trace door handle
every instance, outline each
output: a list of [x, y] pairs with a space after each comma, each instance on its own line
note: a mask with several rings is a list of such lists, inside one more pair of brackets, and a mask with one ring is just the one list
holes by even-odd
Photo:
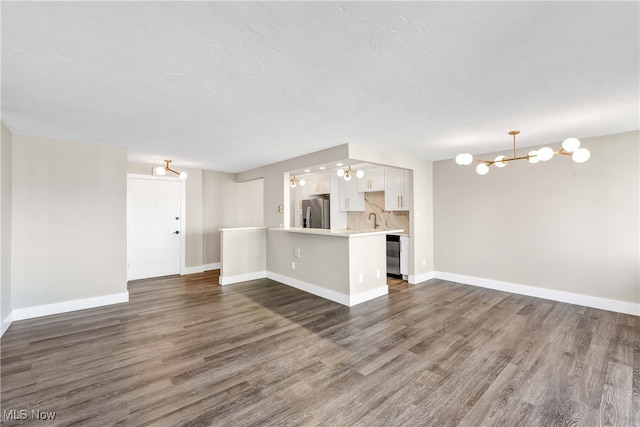
[[175, 231], [175, 232], [171, 234], [176, 234], [176, 235], [181, 233], [179, 231]]

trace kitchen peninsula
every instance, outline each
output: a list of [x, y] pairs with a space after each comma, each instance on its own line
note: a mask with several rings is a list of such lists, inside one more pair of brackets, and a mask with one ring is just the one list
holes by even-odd
[[[258, 242], [266, 242], [266, 250], [255, 251], [247, 250], [253, 245], [246, 235], [255, 236], [257, 229], [221, 229], [221, 242], [222, 260], [220, 284], [224, 285], [262, 277], [266, 277], [313, 294], [348, 306], [352, 306], [389, 293], [386, 283], [386, 235], [404, 232], [402, 230], [339, 230], [296, 228], [277, 228], [261, 229], [267, 239], [258, 238]], [[230, 266], [229, 263], [237, 264], [238, 251], [245, 253], [269, 253], [265, 263], [260, 262], [256, 264], [265, 266], [266, 270], [229, 275], [224, 272], [230, 268], [237, 272], [237, 265]], [[238, 240], [244, 242], [248, 246], [245, 251], [237, 245]], [[233, 248], [234, 253], [228, 253], [226, 248]], [[252, 259], [249, 264], [256, 265]]]

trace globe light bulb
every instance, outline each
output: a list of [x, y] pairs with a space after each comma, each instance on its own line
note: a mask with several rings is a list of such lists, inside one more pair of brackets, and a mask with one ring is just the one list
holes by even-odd
[[159, 166], [155, 168], [155, 174], [159, 176], [163, 176], [166, 174], [166, 170], [163, 166]]
[[544, 147], [540, 149], [539, 148], [537, 157], [538, 157], [540, 161], [547, 161], [551, 159], [553, 157], [554, 153], [552, 149], [548, 147]]
[[476, 168], [476, 172], [480, 175], [486, 175], [489, 171], [489, 166], [485, 163], [480, 163]]
[[473, 156], [471, 154], [467, 153], [466, 152], [465, 157], [464, 165], [470, 165], [473, 161]]
[[584, 148], [580, 148], [573, 152], [572, 157], [573, 160], [578, 163], [583, 163], [587, 161], [590, 157], [590, 152], [588, 149]]
[[345, 171], [342, 169], [338, 169], [337, 172], [337, 176], [339, 177], [343, 177], [345, 175]]
[[573, 152], [579, 148], [580, 147], [580, 143], [579, 139], [571, 137], [564, 140], [562, 144], [562, 148], [566, 151], [569, 152]]
[[291, 188], [295, 188], [296, 186], [296, 182], [292, 179], [289, 184]]
[[473, 161], [473, 157], [471, 154], [467, 153], [457, 154], [455, 162], [460, 165], [470, 165]]
[[307, 183], [306, 182], [304, 179], [300, 179], [299, 181], [299, 185], [302, 186], [303, 186]]
[[350, 181], [351, 179], [352, 178], [350, 173], [345, 173], [343, 178], [344, 178], [345, 181]]
[[528, 159], [529, 162], [532, 163], [537, 163], [541, 160], [540, 159], [538, 156], [538, 152], [534, 150], [528, 153], [529, 158]]
[[356, 177], [358, 178], [362, 178], [364, 175], [364, 171], [362, 170], [358, 170], [356, 173]]
[[188, 176], [188, 175], [185, 171], [179, 173], [179, 178], [182, 180], [186, 180]]
[[506, 159], [506, 156], [502, 155], [498, 155], [494, 160], [495, 161], [494, 165], [497, 167], [501, 168], [507, 165], [508, 164], [504, 161], [502, 160]]

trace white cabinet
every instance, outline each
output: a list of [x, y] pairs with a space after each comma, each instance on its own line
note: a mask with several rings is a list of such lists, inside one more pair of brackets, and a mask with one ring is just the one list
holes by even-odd
[[411, 186], [410, 173], [408, 170], [398, 169], [385, 169], [385, 211], [406, 211], [410, 210], [411, 204]]
[[354, 178], [348, 181], [341, 179], [339, 181], [340, 205], [340, 211], [365, 211], [364, 192], [358, 192], [357, 186], [357, 182]]
[[378, 169], [374, 169], [364, 170], [365, 174], [363, 178], [357, 178], [357, 191], [362, 192], [385, 191], [385, 178], [384, 169], [380, 168]]
[[400, 274], [404, 276], [409, 274], [409, 236], [400, 236]]
[[322, 175], [315, 175], [309, 176], [306, 181], [306, 185], [308, 189], [308, 195], [314, 195], [329, 194], [331, 191], [330, 177], [327, 173]]

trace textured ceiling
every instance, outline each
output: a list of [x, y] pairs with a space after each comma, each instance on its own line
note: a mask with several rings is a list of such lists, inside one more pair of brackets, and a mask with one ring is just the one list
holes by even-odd
[[586, 137], [639, 129], [640, 32], [638, 2], [308, 2], [97, 2], [2, 2], [2, 121], [15, 133], [126, 146], [131, 161], [158, 161], [171, 157], [177, 167], [196, 167], [233, 173], [349, 142], [371, 146], [432, 160], [450, 158], [461, 151], [480, 153], [510, 148], [509, 129], [520, 129], [519, 146], [555, 143], [569, 136]]

